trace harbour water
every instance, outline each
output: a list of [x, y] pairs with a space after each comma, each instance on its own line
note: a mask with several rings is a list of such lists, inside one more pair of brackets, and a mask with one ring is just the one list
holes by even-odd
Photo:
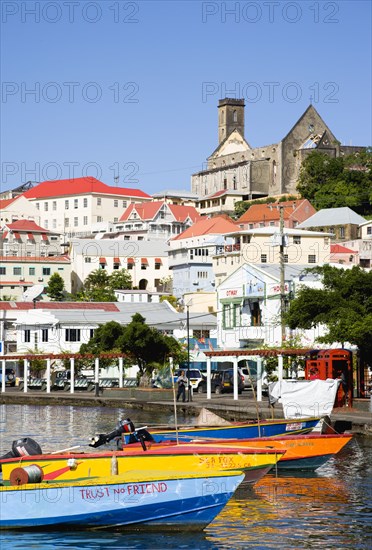
[[[303, 473], [280, 475], [270, 474], [253, 487], [243, 484], [212, 524], [203, 533], [147, 533], [135, 531], [127, 533], [82, 531], [37, 533], [33, 532], [16, 533], [10, 532], [0, 532], [0, 550], [17, 549], [123, 549], [180, 549], [184, 550], [237, 549], [253, 548], [258, 549], [307, 549], [311, 548], [336, 549], [370, 549], [372, 545], [372, 437], [355, 437], [342, 452], [314, 473]], [[173, 416], [162, 414], [155, 415], [144, 412], [102, 408], [2, 405], [0, 409], [0, 454], [10, 451], [13, 440], [19, 437], [31, 437], [37, 441], [45, 452], [76, 446], [85, 451], [89, 450], [88, 444], [92, 435], [111, 431], [119, 418], [131, 417], [137, 427], [175, 422]], [[180, 417], [178, 422], [189, 423], [194, 419]]]

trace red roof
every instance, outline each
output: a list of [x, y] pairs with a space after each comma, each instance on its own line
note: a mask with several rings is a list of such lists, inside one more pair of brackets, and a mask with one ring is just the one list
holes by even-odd
[[[284, 219], [289, 219], [291, 216], [306, 199], [302, 199], [300, 200], [262, 204], [252, 204], [246, 212], [239, 218], [238, 222], [251, 223], [269, 221], [279, 221], [280, 217], [279, 205], [283, 207], [283, 215]], [[315, 209], [312, 209], [309, 216], [315, 213]]]
[[160, 209], [165, 204], [169, 208], [176, 221], [183, 222], [189, 217], [194, 222], [201, 218], [201, 217], [193, 206], [176, 205], [164, 203], [164, 201], [152, 201], [154, 202], [131, 204], [129, 205], [122, 215], [119, 221], [127, 221], [134, 209], [141, 220], [153, 220]]
[[348, 254], [356, 254], [357, 252], [341, 245], [339, 244], [331, 244], [330, 249], [331, 254], [347, 253]]
[[11, 223], [7, 223], [6, 226], [9, 229], [13, 231], [35, 232], [44, 233], [48, 232], [49, 231], [45, 229], [38, 225], [32, 220], [27, 220], [21, 219], [23, 220], [18, 220]]
[[225, 189], [222, 189], [213, 194], [209, 195], [206, 196], [199, 199], [200, 201], [205, 200], [207, 200], [223, 196], [224, 195], [229, 193], [229, 191]]
[[18, 199], [20, 197], [15, 197], [13, 198], [0, 200], [0, 209], [2, 210], [6, 208], [9, 205]]
[[176, 221], [183, 222], [189, 217], [194, 223], [202, 218], [195, 208], [194, 206], [178, 205], [168, 204], [168, 206], [174, 216]]
[[[35, 304], [35, 309], [57, 309], [61, 310], [65, 309], [70, 310], [92, 310], [97, 309], [112, 312], [120, 311], [115, 304], [116, 303], [108, 302], [50, 302], [37, 301]], [[0, 301], [0, 310], [11, 310], [13, 309], [24, 310], [34, 309], [34, 302], [12, 302], [12, 306], [10, 302]]]
[[188, 228], [183, 232], [172, 239], [173, 240], [178, 240], [209, 234], [223, 234], [232, 232], [237, 230], [237, 225], [229, 218], [225, 216], [215, 216], [217, 217], [207, 218], [203, 217], [198, 221]]
[[48, 181], [44, 181], [26, 192], [22, 195], [29, 199], [38, 199], [52, 197], [71, 195], [91, 194], [92, 193], [124, 196], [129, 197], [135, 197], [147, 199], [151, 199], [150, 195], [138, 189], [133, 189], [109, 186], [93, 177], [84, 177], [71, 179]]

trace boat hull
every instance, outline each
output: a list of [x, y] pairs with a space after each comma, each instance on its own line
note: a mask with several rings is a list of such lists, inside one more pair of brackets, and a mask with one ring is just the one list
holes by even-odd
[[125, 476], [114, 476], [84, 483], [69, 482], [56, 484], [52, 486], [44, 483], [11, 487], [1, 487], [0, 529], [65, 529], [72, 528], [119, 529], [134, 528], [138, 526], [159, 529], [188, 529], [200, 530], [210, 523], [225, 505], [243, 479], [243, 475], [238, 473], [211, 475], [206, 477], [193, 474], [185, 474], [179, 479], [174, 476], [145, 476], [141, 473], [134, 476], [130, 472]]
[[215, 444], [200, 445], [191, 443], [176, 445], [152, 445], [149, 450], [143, 452], [142, 447], [129, 445], [121, 451], [111, 452], [40, 455], [17, 458], [6, 459], [1, 462], [4, 483], [9, 482], [17, 468], [24, 468], [36, 464], [42, 469], [44, 481], [52, 481], [81, 480], [109, 476], [113, 470], [120, 474], [133, 470], [145, 472], [154, 471], [164, 472], [179, 471], [193, 471], [199, 473], [217, 471], [243, 471], [247, 482], [254, 483], [264, 476], [278, 461], [285, 451], [277, 451], [273, 449], [252, 449], [231, 443], [222, 447], [219, 442]]
[[[174, 429], [169, 430], [155, 429], [151, 429], [151, 434], [157, 442], [178, 438], [181, 442], [190, 441], [198, 437], [204, 438], [221, 439], [244, 439], [262, 437], [273, 437], [279, 435], [286, 435], [306, 433], [310, 432], [319, 422], [321, 418], [305, 418], [307, 419], [285, 420], [287, 419], [263, 421], [259, 423], [236, 423], [229, 425], [214, 427], [215, 426], [182, 427], [177, 431]], [[129, 436], [124, 435], [126, 442], [129, 442]]]
[[[250, 449], [273, 449], [284, 452], [276, 466], [279, 471], [284, 470], [314, 470], [325, 464], [328, 460], [337, 454], [353, 437], [351, 434], [309, 434], [305, 435], [298, 435], [278, 436], [270, 438], [254, 438], [240, 441], [236, 443]], [[224, 445], [230, 445], [232, 441], [220, 441], [221, 447]]]

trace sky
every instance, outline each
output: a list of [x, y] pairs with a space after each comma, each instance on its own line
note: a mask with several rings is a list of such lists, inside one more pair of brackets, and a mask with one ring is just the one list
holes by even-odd
[[205, 168], [207, 158], [217, 146], [217, 107], [219, 98], [230, 97], [245, 98], [245, 137], [252, 147], [275, 143], [285, 136], [311, 102], [342, 144], [371, 145], [371, 3], [367, 1], [225, 1], [89, 1], [67, 0], [11, 1], [1, 0], [1, 94], [1, 190], [10, 189], [28, 181], [36, 182], [91, 175], [110, 185], [140, 189], [151, 194], [167, 189], [190, 190], [191, 174]]

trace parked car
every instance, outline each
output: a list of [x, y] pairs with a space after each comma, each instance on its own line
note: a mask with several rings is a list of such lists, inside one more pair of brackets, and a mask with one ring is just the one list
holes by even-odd
[[[248, 360], [249, 367], [242, 367], [240, 370], [244, 378], [244, 389], [252, 389], [257, 390], [257, 366], [256, 362]], [[265, 392], [269, 389], [268, 388], [266, 377], [262, 381], [262, 391]]]
[[[211, 391], [217, 394], [225, 393], [234, 391], [233, 374], [233, 368], [219, 371], [215, 371], [211, 373]], [[238, 393], [241, 394], [244, 388], [244, 377], [240, 369], [238, 369]], [[207, 390], [207, 381], [205, 377], [198, 387], [198, 393], [205, 393]]]
[[194, 391], [198, 391], [199, 386], [201, 382], [205, 381], [205, 377], [202, 372], [198, 369], [188, 369], [186, 368], [182, 369], [182, 368], [175, 371], [174, 377], [174, 381], [176, 384], [177, 379], [180, 375], [183, 370], [188, 378], [189, 377], [190, 381], [190, 385], [191, 385]]
[[[6, 368], [5, 371], [5, 385], [14, 387], [16, 382], [16, 374], [14, 369], [10, 368]], [[2, 370], [0, 367], [0, 385], [2, 382]]]

